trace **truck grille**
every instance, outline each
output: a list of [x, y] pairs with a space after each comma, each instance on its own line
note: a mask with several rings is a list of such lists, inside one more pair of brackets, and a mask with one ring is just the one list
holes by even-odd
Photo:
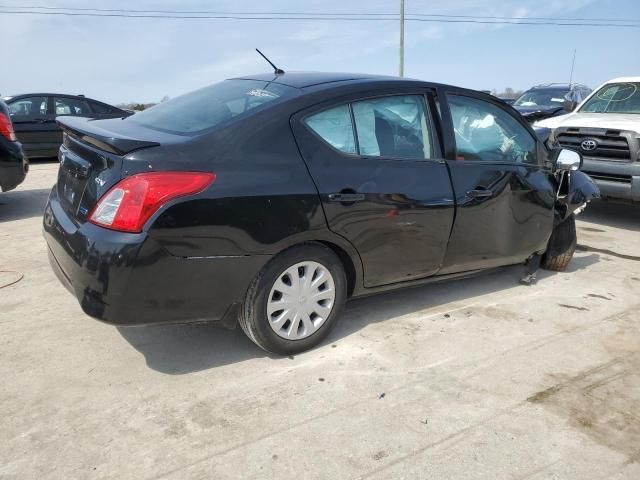
[[[575, 150], [586, 156], [605, 160], [620, 161], [628, 161], [632, 158], [628, 139], [620, 130], [610, 130], [590, 128], [558, 128], [556, 135], [557, 141], [563, 147]], [[587, 141], [594, 141], [585, 144]]]
[[601, 180], [615, 182], [631, 184], [632, 180], [631, 175], [619, 174], [602, 173], [598, 172], [585, 171], [583, 170], [584, 173], [588, 175], [595, 180]]

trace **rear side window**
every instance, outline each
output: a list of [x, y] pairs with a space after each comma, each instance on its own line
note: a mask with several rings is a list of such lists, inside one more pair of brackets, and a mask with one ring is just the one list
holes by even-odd
[[90, 105], [94, 113], [101, 114], [110, 114], [115, 113], [115, 109], [107, 105], [93, 101], [89, 101]]
[[[431, 131], [424, 99], [421, 95], [398, 95], [364, 100], [331, 108], [305, 118], [304, 123], [327, 143], [341, 152], [369, 157], [379, 157], [401, 159], [432, 159]], [[350, 106], [353, 113], [354, 125], [351, 118]]]
[[12, 102], [9, 106], [10, 114], [20, 116], [30, 116], [47, 115], [47, 97], [26, 97]]
[[421, 95], [409, 95], [405, 96], [393, 96], [361, 101], [353, 103], [353, 109], [360, 152], [362, 156], [376, 156], [405, 159], [420, 159], [431, 158], [431, 142], [424, 99]]
[[193, 134], [207, 130], [237, 116], [245, 113], [293, 96], [298, 93], [298, 89], [284, 85], [270, 82], [250, 80], [228, 80], [181, 96], [162, 103], [126, 119], [151, 128], [178, 134]]
[[537, 164], [536, 149], [536, 142], [532, 135], [513, 117], [505, 111], [491, 103], [470, 97], [451, 95], [447, 95], [454, 128], [457, 154], [457, 160]]
[[79, 116], [86, 116], [90, 115], [89, 107], [86, 101], [78, 99], [61, 97], [55, 97], [55, 115], [62, 116], [66, 115]]
[[352, 154], [356, 153], [354, 134], [350, 113], [348, 105], [343, 105], [311, 115], [304, 121], [312, 130], [333, 147], [345, 153]]

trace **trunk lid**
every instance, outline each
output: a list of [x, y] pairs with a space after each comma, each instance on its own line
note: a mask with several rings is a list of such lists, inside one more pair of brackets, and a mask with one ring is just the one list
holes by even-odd
[[160, 146], [167, 135], [121, 119], [96, 120], [74, 117], [60, 117], [56, 120], [63, 130], [63, 143], [59, 152], [60, 165], [56, 187], [61, 206], [76, 224], [84, 223], [95, 204], [106, 192], [122, 178], [122, 169], [125, 155], [138, 150]]

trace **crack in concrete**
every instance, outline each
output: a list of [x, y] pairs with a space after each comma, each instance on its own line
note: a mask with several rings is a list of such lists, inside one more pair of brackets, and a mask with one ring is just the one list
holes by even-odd
[[636, 256], [618, 253], [608, 249], [603, 249], [590, 246], [586, 245], [578, 244], [576, 249], [580, 251], [588, 251], [592, 252], [605, 254], [628, 260], [636, 261], [640, 261], [640, 256]]

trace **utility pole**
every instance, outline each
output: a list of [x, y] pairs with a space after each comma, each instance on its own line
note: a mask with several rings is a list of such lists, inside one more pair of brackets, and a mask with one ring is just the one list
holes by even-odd
[[573, 57], [570, 74], [570, 78], [569, 85], [573, 84], [572, 83], [572, 80], [574, 69], [575, 60], [576, 56], [576, 49], [574, 49], [573, 56]]
[[405, 22], [404, 13], [404, 0], [400, 0], [400, 36], [399, 59], [399, 76], [402, 77], [404, 76], [404, 26]]

